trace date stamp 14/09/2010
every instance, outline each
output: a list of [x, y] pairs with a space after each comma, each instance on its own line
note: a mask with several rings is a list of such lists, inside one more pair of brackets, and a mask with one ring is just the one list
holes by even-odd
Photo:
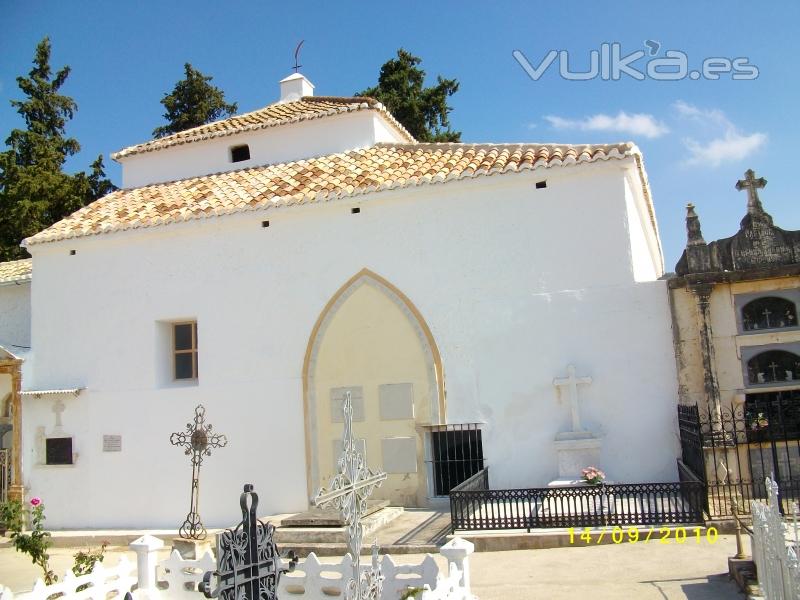
[[699, 527], [688, 528], [680, 527], [671, 528], [667, 527], [640, 529], [636, 527], [623, 528], [616, 526], [610, 529], [606, 527], [598, 531], [587, 527], [580, 531], [569, 527], [570, 545], [581, 544], [586, 545], [606, 543], [611, 542], [615, 544], [628, 543], [638, 543], [683, 544], [689, 541], [696, 544], [700, 544], [704, 541], [710, 544], [716, 543], [718, 538], [718, 530], [713, 526], [706, 529]]

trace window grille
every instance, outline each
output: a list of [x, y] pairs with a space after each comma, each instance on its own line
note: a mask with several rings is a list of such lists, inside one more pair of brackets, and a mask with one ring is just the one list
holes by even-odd
[[482, 432], [479, 423], [462, 423], [464, 424], [434, 425], [429, 427], [430, 443], [430, 457], [428, 461], [435, 496], [446, 496], [452, 488], [466, 480], [479, 471], [484, 468], [485, 460], [483, 450]]

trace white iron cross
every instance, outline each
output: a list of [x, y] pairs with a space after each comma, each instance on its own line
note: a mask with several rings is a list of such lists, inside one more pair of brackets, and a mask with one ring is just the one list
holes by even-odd
[[555, 378], [552, 384], [558, 388], [566, 387], [568, 391], [572, 422], [572, 431], [577, 432], [583, 431], [580, 419], [578, 400], [578, 385], [588, 385], [592, 383], [592, 378], [587, 376], [581, 377], [576, 377], [576, 368], [571, 364], [567, 366], [567, 378]]
[[387, 474], [383, 472], [374, 473], [367, 466], [364, 454], [358, 451], [352, 429], [353, 411], [351, 393], [346, 391], [343, 407], [344, 417], [344, 431], [342, 441], [342, 453], [338, 460], [338, 472], [330, 481], [330, 492], [322, 488], [312, 501], [314, 505], [322, 507], [331, 506], [339, 510], [347, 526], [349, 537], [348, 549], [353, 561], [353, 576], [347, 586], [346, 599], [380, 598], [381, 576], [377, 564], [377, 548], [373, 548], [373, 570], [368, 574], [362, 574], [360, 567], [360, 555], [363, 536], [362, 517], [366, 511], [367, 500], [374, 490], [386, 480]]

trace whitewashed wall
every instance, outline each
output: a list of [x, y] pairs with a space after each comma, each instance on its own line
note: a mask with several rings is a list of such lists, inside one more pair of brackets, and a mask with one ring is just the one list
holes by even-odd
[[[123, 187], [128, 188], [141, 186], [153, 183], [178, 180], [194, 176], [241, 169], [260, 165], [280, 163], [371, 146], [378, 142], [405, 141], [375, 110], [359, 110], [353, 112], [223, 137], [176, 146], [154, 152], [147, 152], [122, 159], [123, 169]], [[251, 160], [232, 163], [230, 159], [230, 147], [243, 144], [249, 145]]]
[[[580, 392], [586, 425], [606, 432], [601, 465], [615, 481], [674, 480], [677, 448], [674, 417], [676, 381], [666, 289], [662, 281], [635, 283], [628, 227], [638, 221], [627, 217], [623, 161], [611, 162], [492, 177], [367, 196], [360, 199], [217, 218], [147, 230], [34, 246], [33, 335], [36, 357], [35, 388], [87, 387], [81, 397], [64, 399], [63, 429], [75, 435], [76, 464], [72, 467], [38, 467], [32, 441], [38, 426], [53, 427], [52, 401], [30, 399], [24, 404], [25, 478], [31, 492], [45, 497], [51, 527], [171, 527], [180, 523], [188, 508], [190, 462], [167, 440], [189, 420], [197, 403], [207, 406], [209, 421], [230, 438], [229, 447], [215, 452], [203, 465], [200, 509], [208, 526], [228, 525], [238, 519], [237, 499], [244, 481], [256, 484], [263, 514], [306, 509], [306, 492], [301, 369], [310, 332], [323, 306], [345, 281], [365, 266], [397, 285], [416, 305], [431, 328], [444, 360], [449, 422], [485, 421], [485, 447], [494, 486], [541, 486], [557, 475], [553, 436], [569, 427], [569, 407], [558, 402], [551, 382], [570, 362], [595, 382]], [[159, 337], [159, 320], [198, 319], [200, 354], [199, 386], [166, 386], [160, 373], [167, 353]], [[102, 453], [102, 434], [122, 434], [122, 453]], [[533, 183], [547, 177], [548, 188], [536, 191]], [[363, 207], [359, 215], [349, 213], [355, 203]]]
[[31, 336], [31, 285], [29, 280], [24, 282], [0, 285], [0, 345], [7, 347], [10, 351], [17, 355], [24, 351], [26, 346], [30, 346]]

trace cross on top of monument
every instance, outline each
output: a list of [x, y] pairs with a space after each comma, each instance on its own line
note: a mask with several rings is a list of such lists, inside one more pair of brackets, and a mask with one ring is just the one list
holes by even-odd
[[567, 365], [567, 378], [554, 378], [553, 385], [558, 388], [566, 388], [568, 394], [570, 405], [573, 432], [584, 432], [581, 422], [578, 401], [578, 385], [588, 385], [592, 383], [592, 378], [587, 376], [577, 377], [574, 365]]
[[745, 178], [736, 182], [736, 189], [740, 191], [747, 188], [748, 198], [748, 212], [759, 212], [763, 210], [758, 194], [758, 189], [762, 189], [766, 186], [767, 182], [763, 177], [756, 178], [755, 173], [752, 169], [748, 169], [745, 173]]

